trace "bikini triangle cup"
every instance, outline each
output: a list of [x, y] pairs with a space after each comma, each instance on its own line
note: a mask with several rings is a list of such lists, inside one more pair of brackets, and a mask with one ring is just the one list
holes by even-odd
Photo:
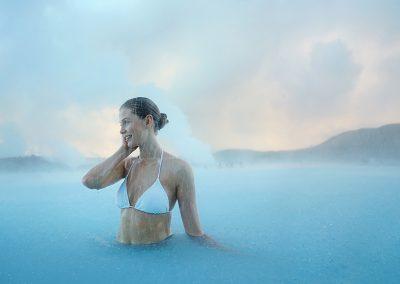
[[155, 181], [139, 198], [134, 207], [130, 203], [128, 196], [126, 182], [128, 176], [132, 165], [131, 166], [126, 177], [121, 185], [118, 190], [117, 195], [117, 206], [121, 208], [128, 208], [133, 207], [138, 210], [148, 213], [158, 214], [170, 212], [169, 209], [169, 200], [167, 195], [159, 179], [159, 175], [160, 175], [163, 157], [163, 151], [162, 149], [158, 173], [157, 177]]

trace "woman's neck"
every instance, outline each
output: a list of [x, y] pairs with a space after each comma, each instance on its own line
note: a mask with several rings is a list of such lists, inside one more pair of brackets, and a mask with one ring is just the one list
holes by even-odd
[[139, 158], [142, 159], [159, 159], [161, 155], [161, 148], [156, 139], [151, 136], [149, 136], [149, 138], [140, 148], [139, 146], [140, 151], [140, 155]]

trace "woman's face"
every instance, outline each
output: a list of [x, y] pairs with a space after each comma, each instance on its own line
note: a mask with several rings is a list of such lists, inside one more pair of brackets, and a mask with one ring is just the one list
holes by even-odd
[[140, 145], [143, 140], [146, 130], [145, 124], [145, 120], [141, 119], [135, 114], [133, 114], [131, 110], [127, 108], [121, 108], [119, 111], [119, 120], [121, 127], [120, 132], [122, 136], [122, 140], [127, 142], [129, 149]]

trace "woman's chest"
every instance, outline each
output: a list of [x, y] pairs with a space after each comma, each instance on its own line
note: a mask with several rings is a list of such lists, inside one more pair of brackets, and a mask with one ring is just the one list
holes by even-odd
[[126, 184], [128, 197], [132, 206], [135, 204], [141, 196], [147, 192], [158, 192], [158, 194], [166, 194], [170, 203], [174, 203], [176, 199], [176, 183], [172, 174], [167, 165], [162, 165], [161, 169], [159, 168], [159, 164], [152, 162], [154, 163], [144, 163], [138, 164], [133, 166], [131, 171], [127, 178]]

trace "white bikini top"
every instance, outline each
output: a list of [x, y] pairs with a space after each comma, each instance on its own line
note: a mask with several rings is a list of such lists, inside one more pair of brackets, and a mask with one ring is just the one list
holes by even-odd
[[157, 179], [155, 181], [140, 197], [136, 203], [135, 206], [131, 206], [127, 192], [126, 181], [132, 167], [133, 163], [132, 163], [127, 175], [123, 182], [119, 188], [116, 196], [117, 206], [120, 208], [129, 208], [133, 207], [141, 211], [148, 213], [158, 214], [170, 212], [169, 209], [169, 200], [167, 195], [159, 179], [163, 156], [163, 151], [161, 148], [161, 156]]

